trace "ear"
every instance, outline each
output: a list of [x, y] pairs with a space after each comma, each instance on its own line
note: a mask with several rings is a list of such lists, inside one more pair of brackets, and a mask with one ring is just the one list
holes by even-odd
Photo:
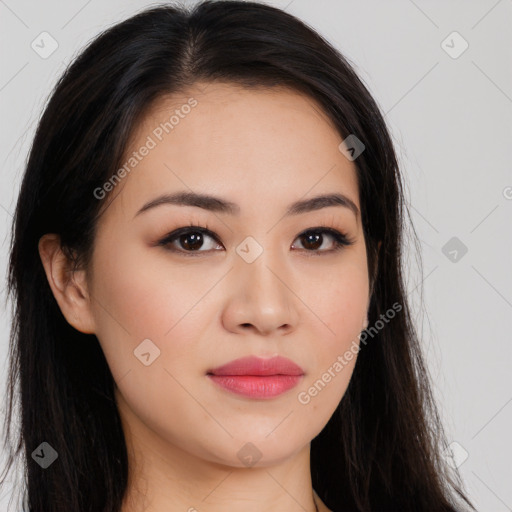
[[71, 270], [71, 262], [62, 249], [59, 236], [55, 234], [45, 234], [39, 239], [38, 249], [50, 287], [62, 313], [70, 325], [79, 331], [88, 334], [94, 334], [95, 330], [91, 306], [91, 301], [87, 286], [85, 270]]

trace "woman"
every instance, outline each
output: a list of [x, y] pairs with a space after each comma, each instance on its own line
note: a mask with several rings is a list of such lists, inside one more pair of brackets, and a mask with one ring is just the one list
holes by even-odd
[[404, 207], [401, 179], [390, 136], [375, 101], [342, 55], [305, 24], [277, 8], [250, 2], [202, 2], [190, 11], [169, 5], [147, 10], [105, 31], [84, 50], [57, 84], [38, 127], [21, 188], [14, 221], [8, 285], [16, 306], [12, 332], [7, 431], [9, 436], [17, 384], [21, 400], [21, 433], [8, 465], [22, 452], [26, 461], [26, 511], [227, 511], [457, 511], [470, 504], [461, 489], [458, 474], [449, 473], [442, 456], [445, 443], [406, 297], [401, 265]]

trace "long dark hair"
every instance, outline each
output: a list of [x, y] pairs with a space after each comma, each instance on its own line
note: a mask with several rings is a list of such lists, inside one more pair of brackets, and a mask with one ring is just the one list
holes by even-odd
[[[379, 108], [345, 57], [304, 23], [282, 10], [260, 3], [240, 1], [205, 1], [189, 9], [168, 4], [148, 9], [101, 33], [71, 64], [56, 85], [37, 128], [15, 210], [7, 287], [14, 306], [11, 337], [5, 434], [9, 446], [17, 396], [20, 400], [19, 432], [10, 448], [6, 471], [23, 454], [27, 512], [119, 512], [127, 486], [128, 466], [125, 440], [114, 398], [114, 381], [96, 336], [77, 331], [65, 320], [52, 293], [38, 253], [38, 241], [44, 233], [57, 233], [75, 268], [89, 268], [98, 217], [105, 203], [94, 198], [93, 191], [110, 179], [121, 164], [131, 134], [151, 105], [165, 95], [182, 92], [195, 83], [219, 81], [250, 87], [286, 86], [307, 94], [321, 105], [343, 138], [353, 133], [365, 144], [365, 151], [355, 160], [372, 295], [369, 310], [369, 325], [374, 325], [394, 303], [402, 306], [399, 314], [362, 346], [348, 389], [326, 426], [311, 443], [311, 467], [314, 490], [333, 511], [457, 511], [470, 504], [463, 491], [459, 474], [447, 467], [443, 455], [446, 443], [408, 303], [403, 279], [402, 254], [407, 213], [402, 182], [392, 142]], [[43, 471], [32, 453], [45, 441], [58, 452], [58, 463]]]

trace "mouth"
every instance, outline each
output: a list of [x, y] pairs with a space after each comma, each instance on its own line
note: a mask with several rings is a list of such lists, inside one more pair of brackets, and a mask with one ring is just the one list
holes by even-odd
[[207, 372], [207, 376], [217, 385], [223, 389], [235, 394], [255, 399], [266, 399], [276, 397], [298, 385], [304, 375], [304, 370], [292, 361], [280, 356], [269, 359], [264, 359], [252, 356], [235, 360]]

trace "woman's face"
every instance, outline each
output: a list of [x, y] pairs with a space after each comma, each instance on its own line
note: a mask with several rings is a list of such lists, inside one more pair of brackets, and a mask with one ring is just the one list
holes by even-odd
[[[123, 423], [143, 443], [164, 452], [179, 449], [203, 459], [232, 466], [269, 465], [300, 451], [323, 429], [345, 392], [356, 360], [358, 337], [365, 320], [369, 297], [369, 284], [355, 167], [338, 149], [342, 139], [312, 99], [286, 89], [249, 90], [218, 82], [160, 101], [136, 130], [113, 192], [116, 197], [100, 218], [89, 280], [91, 321], [117, 384], [116, 396]], [[278, 356], [290, 359], [303, 370], [298, 377], [255, 377], [211, 377], [209, 371], [246, 355], [266, 359]], [[217, 198], [197, 205], [166, 202], [143, 207], [162, 196], [178, 193], [202, 194]], [[331, 201], [308, 203], [289, 212], [292, 204], [328, 194], [338, 194], [356, 209]], [[344, 233], [353, 243], [336, 249], [336, 238], [319, 227]], [[201, 226], [171, 238], [167, 234], [190, 225]]]

